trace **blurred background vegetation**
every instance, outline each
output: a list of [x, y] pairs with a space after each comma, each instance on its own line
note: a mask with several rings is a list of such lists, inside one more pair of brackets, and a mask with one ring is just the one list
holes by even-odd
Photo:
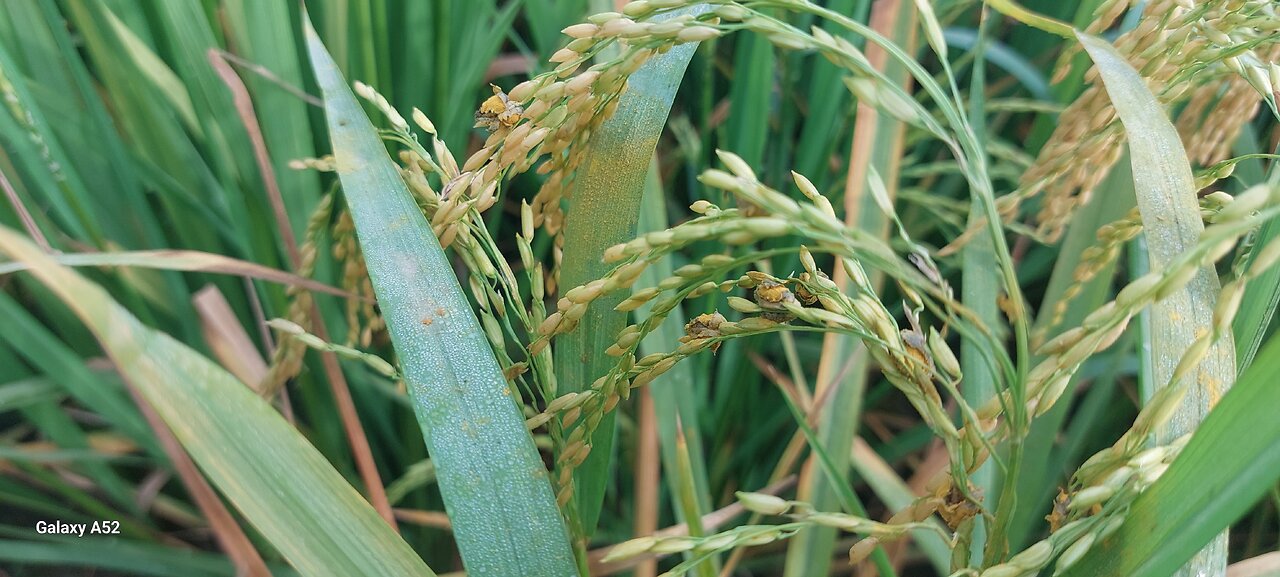
[[[291, 168], [291, 161], [325, 156], [330, 148], [301, 33], [299, 3], [280, 0], [12, 0], [0, 5], [0, 173], [54, 250], [79, 253], [179, 249], [229, 256], [228, 274], [129, 267], [82, 268], [141, 320], [219, 361], [248, 382], [261, 377], [274, 345], [261, 320], [285, 316], [290, 304], [284, 285], [243, 278], [248, 263], [295, 271], [285, 237], [303, 244], [312, 211], [337, 182], [329, 173]], [[24, 274], [0, 275], [0, 575], [230, 575], [235, 573], [133, 400], [89, 333], [60, 302]], [[722, 147], [740, 154], [769, 185], [786, 190], [795, 169], [841, 206], [857, 110], [836, 69], [814, 53], [782, 52], [756, 34], [703, 42], [694, 56], [657, 150], [649, 188], [669, 209], [645, 214], [648, 228], [688, 218], [684, 207], [701, 198], [723, 202], [694, 179]], [[611, 5], [597, 0], [326, 0], [307, 3], [310, 16], [346, 77], [374, 86], [400, 111], [422, 108], [462, 159], [487, 136], [472, 126], [474, 112], [494, 84], [506, 89], [549, 67], [544, 58], [565, 44], [559, 30]], [[801, 448], [777, 382], [813, 380], [819, 372], [822, 337], [799, 335], [785, 348], [772, 338], [730, 341], [717, 355], [699, 355], [664, 386], [677, 387], [681, 422], [709, 508], [726, 506], [736, 490], [756, 490], [798, 471], [774, 466]], [[340, 361], [345, 384], [335, 388], [318, 354], [312, 353], [277, 403], [309, 440], [363, 493], [371, 478], [357, 466], [361, 454], [371, 458], [405, 540], [438, 571], [460, 568], [417, 422], [402, 390], [358, 361]], [[969, 86], [981, 40], [990, 171], [1000, 192], [1013, 190], [1054, 129], [1058, 113], [1087, 87], [1081, 67], [1057, 84], [1049, 79], [1064, 43], [1045, 33], [993, 17], [981, 35], [978, 3], [944, 0], [934, 4], [953, 58], [960, 86]], [[1010, 528], [1014, 551], [1043, 536], [1052, 498], [1084, 458], [1111, 443], [1128, 428], [1139, 408], [1137, 338], [1090, 360], [1070, 402], [1034, 429], [1019, 489], [1023, 506]], [[946, 463], [942, 446], [893, 388], [859, 363], [868, 378], [835, 420], [853, 431], [853, 484], [876, 519], [894, 512], [883, 504], [921, 485]], [[897, 167], [885, 175], [906, 226], [917, 240], [936, 249], [963, 232], [969, 208], [967, 185], [941, 143], [894, 129], [863, 145]], [[682, 520], [666, 483], [652, 496], [659, 456], [644, 447], [671, 413], [652, 413], [641, 402], [625, 406], [596, 544], [624, 541], [645, 523], [666, 527]], [[1070, 272], [1100, 224], [1120, 218], [1132, 203], [1132, 184], [1124, 161], [1096, 190], [1089, 210], [1056, 245], [1019, 237], [1012, 245], [1020, 282], [1032, 303], [1060, 299]], [[316, 294], [331, 340], [392, 357], [387, 337], [344, 297]], [[1280, 493], [1274, 492], [1233, 528], [1233, 561], [1276, 549]], [[521, 200], [533, 198], [541, 177], [531, 173], [516, 178], [487, 218], [491, 234], [513, 256]], [[34, 535], [35, 520], [120, 520], [121, 534], [112, 540]], [[1072, 303], [1067, 327], [1112, 293], [1111, 278], [1141, 275], [1141, 263], [1123, 261]], [[1099, 1], [1028, 0], [1027, 8], [1085, 27]], [[1240, 151], [1274, 150], [1277, 123], [1264, 113], [1233, 137]], [[328, 249], [334, 235], [324, 231], [313, 278], [361, 294]], [[740, 575], [782, 575], [786, 556], [781, 548], [761, 547], [737, 564]], [[889, 550], [906, 575], [934, 575], [933, 566], [916, 546]], [[1230, 193], [1262, 180], [1263, 160], [1244, 160], [1222, 187]], [[347, 390], [368, 443], [353, 445], [342, 423], [343, 390]], [[864, 22], [873, 20], [870, 0], [827, 0], [824, 5]], [[885, 32], [916, 47], [908, 2]], [[0, 202], [0, 224], [22, 227], [14, 202]], [[266, 175], [254, 155], [258, 130], [270, 156]], [[1137, 26], [1139, 10], [1131, 10], [1109, 36]], [[275, 180], [284, 206], [273, 207], [264, 181]], [[657, 441], [663, 454], [674, 451], [678, 439], [663, 434]], [[244, 94], [249, 95], [257, 127], [243, 121]], [[280, 564], [268, 545], [249, 532], [269, 563]], [[548, 263], [552, 247], [545, 239], [533, 248]], [[208, 264], [189, 254], [172, 256], [198, 268]], [[944, 275], [959, 275], [958, 262], [943, 260]], [[292, 231], [280, 228], [275, 210], [281, 209]], [[705, 255], [680, 254], [675, 267]]]

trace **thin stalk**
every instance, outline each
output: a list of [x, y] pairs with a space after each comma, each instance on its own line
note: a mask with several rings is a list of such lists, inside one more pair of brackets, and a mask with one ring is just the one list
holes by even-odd
[[[1007, 446], [1007, 479], [1002, 479], [995, 463], [987, 462], [970, 476], [975, 488], [989, 498], [994, 498], [1001, 487], [994, 521], [989, 527], [985, 516], [975, 517], [971, 547], [971, 559], [981, 559], [983, 566], [995, 563], [1007, 551], [1007, 532], [1014, 515], [1017, 501], [1016, 482], [1022, 447], [1022, 435], [1014, 432]], [[1000, 309], [998, 305], [999, 281], [989, 273], [998, 266], [994, 246], [989, 237], [977, 236], [962, 251], [962, 302], [979, 318], [980, 322], [998, 334], [1003, 325]], [[987, 35], [992, 19], [989, 11], [983, 5], [977, 35], [977, 41], [972, 51], [973, 58], [968, 115], [980, 153], [985, 159], [986, 123], [985, 108]], [[997, 376], [985, 360], [981, 343], [964, 338], [961, 350], [961, 366], [964, 377], [963, 395], [966, 402], [977, 407], [997, 394]], [[980, 197], [974, 196], [970, 202], [969, 227], [981, 226], [985, 213]]]
[[[652, 535], [658, 528], [659, 487], [660, 477], [660, 456], [657, 417], [650, 387], [643, 387], [638, 393], [637, 403], [638, 407], [636, 421], [636, 442], [637, 446], [634, 467], [634, 508], [633, 536]], [[658, 567], [656, 559], [642, 561], [634, 570], [633, 577], [656, 577]], [[683, 441], [683, 434], [678, 437]]]
[[[896, 194], [906, 125], [863, 102], [858, 102], [850, 148], [850, 162], [845, 181], [844, 207], [846, 225], [866, 230], [880, 238], [885, 238], [889, 232], [888, 220], [867, 191], [867, 175], [872, 169], [881, 175], [891, 200]], [[843, 473], [841, 481], [847, 483], [850, 453], [860, 420], [862, 401], [868, 378], [868, 354], [860, 339], [828, 332], [824, 337], [813, 398], [831, 398], [819, 409], [818, 424], [821, 441]], [[797, 535], [788, 549], [786, 575], [801, 576], [826, 571], [835, 547], [836, 533], [834, 529], [818, 527]], [[914, 45], [916, 19], [914, 6], [899, 0], [886, 0], [873, 4], [869, 24], [872, 29], [906, 47]], [[810, 457], [802, 467], [797, 499], [811, 501], [820, 510], [834, 505], [834, 494], [825, 476], [813, 474], [814, 461]], [[890, 60], [883, 47], [873, 44], [866, 47], [866, 55], [871, 64], [893, 82], [907, 90], [912, 86], [904, 66]], [[833, 278], [842, 291], [850, 291], [848, 275], [844, 273], [842, 260], [837, 258]], [[872, 270], [871, 283], [878, 289], [884, 275]], [[847, 370], [840, 369], [847, 362]]]
[[[676, 518], [682, 521], [690, 519], [685, 512], [696, 512], [698, 518], [712, 510], [712, 506], [702, 434], [699, 425], [699, 379], [694, 366], [687, 362], [676, 365], [642, 389], [651, 395], [656, 415], [662, 468], [670, 472], [679, 470], [678, 437], [683, 436], [690, 463], [695, 490], [692, 500], [687, 500], [688, 494], [677, 475], [668, 475], [667, 482]], [[666, 202], [655, 157], [649, 168], [641, 210], [639, 228], [643, 233], [668, 228]], [[684, 335], [685, 317], [682, 310], [676, 309], [670, 312], [666, 321], [640, 343], [640, 353], [670, 352], [680, 345], [679, 338]], [[637, 286], [653, 286], [674, 274], [673, 256], [666, 256], [649, 265], [642, 274]], [[646, 317], [653, 306], [651, 301], [636, 311], [636, 318]]]
[[[678, 418], [676, 423], [677, 433], [676, 447], [678, 468], [677, 475], [681, 495], [680, 501], [683, 505], [683, 515], [687, 520], [688, 534], [693, 537], [701, 537], [706, 535], [696, 503], [696, 485], [693, 468], [683, 428]], [[699, 577], [716, 577], [716, 571], [714, 559], [707, 559], [708, 562], [701, 562], [694, 569], [693, 573]]]
[[6, 196], [28, 235], [46, 252], [53, 252], [53, 248], [16, 192], [4, 172], [0, 169], [0, 187]]

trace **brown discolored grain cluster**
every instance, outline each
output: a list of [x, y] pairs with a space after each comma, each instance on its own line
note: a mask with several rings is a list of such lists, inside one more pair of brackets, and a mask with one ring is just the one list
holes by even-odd
[[[1149, 87], [1166, 107], [1187, 101], [1177, 120], [1192, 159], [1203, 164], [1222, 159], [1241, 126], [1255, 114], [1262, 97], [1272, 89], [1266, 62], [1276, 54], [1276, 8], [1273, 2], [1253, 0], [1215, 0], [1196, 4], [1178, 0], [1157, 0], [1147, 3], [1137, 27], [1119, 37], [1114, 44], [1147, 81]], [[1001, 212], [1006, 219], [1014, 218], [1021, 202], [1032, 195], [1040, 195], [1040, 210], [1036, 217], [1038, 234], [1050, 242], [1058, 238], [1077, 207], [1087, 202], [1124, 150], [1125, 134], [1094, 68], [1084, 75], [1088, 87], [1060, 116], [1058, 126], [1030, 169], [1023, 176], [1018, 190], [1001, 200]], [[1101, 5], [1088, 31], [1095, 34], [1105, 30], [1132, 5], [1124, 0], [1111, 0]], [[1069, 72], [1071, 51], [1060, 61], [1057, 73], [1059, 79]]]

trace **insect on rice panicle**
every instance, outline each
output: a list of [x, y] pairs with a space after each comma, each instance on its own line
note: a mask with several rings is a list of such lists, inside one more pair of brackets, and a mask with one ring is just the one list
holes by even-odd
[[501, 129], [514, 127], [520, 120], [523, 114], [524, 110], [520, 103], [510, 100], [507, 94], [502, 89], [495, 85], [491, 85], [493, 95], [484, 101], [480, 106], [475, 115], [475, 127], [488, 129], [491, 133]]

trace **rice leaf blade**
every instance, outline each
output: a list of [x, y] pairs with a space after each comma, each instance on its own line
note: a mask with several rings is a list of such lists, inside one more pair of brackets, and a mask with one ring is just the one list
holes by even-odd
[[[316, 291], [339, 296], [353, 296], [337, 288], [300, 276], [247, 261], [227, 257], [219, 254], [181, 250], [156, 250], [152, 251], [129, 251], [94, 253], [63, 253], [52, 256], [56, 261], [66, 266], [135, 267], [162, 270], [219, 273], [259, 279], [287, 285], [294, 285]], [[28, 269], [30, 264], [22, 262], [0, 262], [0, 276]]]
[[[1114, 262], [1100, 268], [1092, 279], [1083, 284], [1078, 295], [1066, 302], [1066, 308], [1059, 322], [1055, 317], [1068, 289], [1077, 284], [1075, 273], [1081, 262], [1080, 254], [1097, 243], [1097, 229], [1124, 216], [1135, 204], [1130, 165], [1122, 159], [1101, 184], [1092, 200], [1078, 210], [1061, 242], [1061, 247], [1033, 327], [1033, 333], [1047, 340], [1072, 327], [1079, 326], [1089, 312], [1103, 305], [1109, 298], [1116, 267]], [[1056, 490], [1062, 482], [1061, 474], [1064, 463], [1057, 461], [1054, 449], [1068, 424], [1074, 426], [1084, 419], [1081, 412], [1072, 413], [1073, 405], [1064, 398], [1046, 413], [1033, 421], [1024, 443], [1025, 453], [1018, 481], [1019, 502], [1028, 504], [1015, 511], [1009, 534], [1011, 547], [1015, 550], [1037, 538], [1040, 525]], [[1064, 395], [1069, 395], [1076, 391], [1082, 379], [1077, 376]], [[1090, 389], [1098, 388], [1101, 384], [1094, 382]]]
[[[1128, 136], [1138, 206], [1142, 216], [1152, 270], [1161, 270], [1182, 253], [1196, 244], [1203, 229], [1193, 177], [1179, 134], [1142, 78], [1111, 44], [1084, 33], [1076, 34], [1094, 61]], [[1169, 382], [1183, 354], [1198, 337], [1197, 333], [1213, 326], [1212, 314], [1219, 290], [1219, 280], [1211, 265], [1203, 265], [1187, 286], [1152, 306], [1150, 317], [1154, 387], [1188, 386], [1187, 396], [1168, 424], [1156, 432], [1157, 442], [1165, 443], [1195, 429], [1235, 380], [1235, 348], [1230, 334], [1223, 335], [1208, 351], [1191, 381], [1185, 384]], [[1226, 564], [1226, 537], [1224, 533], [1191, 561], [1180, 575], [1222, 574]], [[1120, 538], [1139, 536], [1129, 534], [1135, 525], [1128, 523]], [[1124, 550], [1124, 558], [1134, 554], [1135, 550]]]
[[146, 327], [110, 297], [106, 291], [59, 264], [13, 230], [0, 227], [0, 251], [29, 264], [31, 272], [71, 307], [94, 333], [125, 378], [151, 404], [209, 478], [302, 575], [409, 576], [434, 575], [349, 484], [276, 410], [219, 366], [169, 336]]
[[381, 140], [310, 24], [304, 24], [311, 60], [324, 97], [327, 119], [339, 175], [368, 267], [433, 464], [462, 558], [470, 575], [540, 575], [565, 577], [577, 574], [566, 531], [544, 467], [487, 340], [454, 275], [451, 264], [389, 157]]
[[[631, 77], [615, 114], [594, 134], [579, 173], [578, 182], [564, 230], [565, 242], [560, 287], [571, 288], [604, 276], [612, 266], [601, 261], [606, 248], [635, 237], [646, 171], [679, 86], [697, 43], [679, 45], [647, 62]], [[576, 330], [559, 338], [555, 346], [557, 380], [564, 392], [581, 391], [611, 368], [615, 360], [605, 355], [597, 343], [612, 342], [625, 324], [626, 314], [612, 310], [624, 295], [611, 295], [594, 300]], [[604, 417], [592, 437], [593, 447], [585, 462], [574, 471], [574, 493], [583, 536], [590, 537], [598, 521], [608, 479], [615, 425], [613, 412]], [[691, 10], [706, 10], [705, 5]]]

